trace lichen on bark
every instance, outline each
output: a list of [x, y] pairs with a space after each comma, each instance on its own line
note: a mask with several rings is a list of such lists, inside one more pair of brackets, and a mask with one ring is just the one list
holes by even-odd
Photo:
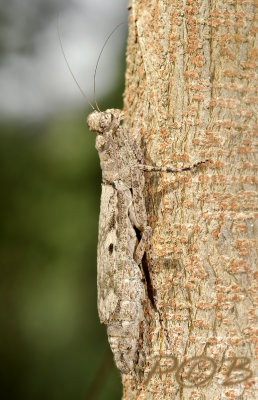
[[[178, 167], [206, 159], [210, 160], [208, 165], [180, 174], [146, 174], [146, 201], [149, 223], [153, 230], [154, 264], [150, 272], [160, 316], [150, 304], [146, 304], [145, 319], [142, 329], [142, 347], [138, 350], [145, 359], [145, 366], [137, 381], [127, 376], [123, 376], [124, 390], [123, 400], [136, 399], [174, 400], [254, 399], [254, 377], [247, 374], [255, 371], [255, 297], [257, 222], [256, 202], [257, 166], [255, 139], [257, 128], [255, 105], [257, 100], [255, 89], [257, 49], [255, 41], [255, 2], [251, 0], [202, 0], [159, 0], [132, 0], [130, 6], [127, 54], [126, 86], [124, 95], [125, 125], [144, 150], [146, 164]], [[204, 357], [188, 375], [191, 365], [183, 369], [182, 364], [193, 357]], [[204, 373], [213, 377], [204, 382], [200, 380]], [[215, 373], [209, 363], [209, 358], [215, 362]], [[157, 370], [149, 376], [158, 359]], [[248, 361], [243, 368], [245, 357]]]

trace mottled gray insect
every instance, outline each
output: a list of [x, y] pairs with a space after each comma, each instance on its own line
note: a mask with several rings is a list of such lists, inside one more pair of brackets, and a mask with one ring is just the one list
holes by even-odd
[[122, 110], [110, 109], [103, 112], [95, 111], [89, 115], [87, 122], [90, 130], [98, 133], [96, 140], [96, 149], [98, 150], [102, 172], [102, 189], [99, 222], [97, 274], [98, 286], [98, 311], [101, 322], [106, 324], [109, 341], [117, 367], [124, 374], [132, 373], [137, 365], [141, 322], [143, 318], [143, 307], [147, 294], [147, 285], [141, 264], [145, 251], [148, 255], [147, 259], [151, 260], [151, 229], [147, 224], [147, 217], [143, 192], [144, 180], [143, 171], [177, 172], [189, 170], [205, 162], [201, 161], [189, 167], [178, 169], [148, 166], [143, 164], [141, 153], [128, 133], [120, 124], [123, 114]]
[[[121, 24], [116, 26], [106, 40], [99, 55], [94, 74], [94, 93], [95, 103], [98, 111], [96, 111], [79, 85], [70, 67], [63, 48], [58, 22], [58, 33], [61, 50], [68, 68], [82, 94], [94, 111], [88, 117], [87, 122], [90, 130], [97, 132], [96, 145], [99, 155], [102, 172], [102, 188], [99, 223], [97, 267], [98, 305], [98, 311], [101, 322], [106, 324], [109, 341], [117, 367], [123, 374], [133, 374], [139, 361], [139, 351], [141, 323], [143, 318], [144, 301], [149, 297], [155, 309], [149, 290], [150, 285], [152, 230], [148, 225], [145, 204], [145, 200], [143, 195], [144, 179], [143, 171], [170, 172], [174, 173], [189, 170], [207, 161], [200, 161], [188, 167], [177, 169], [144, 165], [142, 154], [132, 137], [119, 123], [123, 118], [123, 111], [116, 109], [111, 109], [101, 112], [96, 101], [96, 73], [101, 54], [109, 38]], [[143, 267], [143, 258], [145, 262]]]
[[146, 213], [141, 188], [143, 181], [140, 175], [140, 171], [134, 168], [141, 162], [140, 155], [124, 129], [120, 124], [123, 114], [120, 110], [113, 109], [103, 112], [94, 112], [90, 114], [87, 120], [90, 130], [97, 132], [96, 145], [99, 155], [102, 172], [102, 189], [99, 221], [98, 254], [97, 266], [98, 272], [98, 308], [100, 320], [107, 325], [107, 330], [109, 341], [118, 369], [123, 373], [129, 373], [133, 371], [134, 365], [137, 361], [137, 352], [139, 336], [140, 322], [143, 318], [143, 304], [145, 296], [145, 290], [142, 271], [139, 267], [147, 243], [150, 239], [151, 230], [147, 225]]

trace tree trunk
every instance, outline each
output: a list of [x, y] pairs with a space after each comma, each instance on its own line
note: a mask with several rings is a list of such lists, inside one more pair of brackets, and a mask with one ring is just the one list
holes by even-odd
[[256, 255], [255, 248], [256, 217], [255, 206], [255, 130], [257, 126], [255, 116], [255, 60], [258, 52], [255, 46], [254, 1], [250, 0], [188, 0], [184, 1], [170, 0], [132, 0], [130, 9], [126, 80], [124, 103], [126, 118], [124, 124], [145, 152], [145, 164], [178, 167], [186, 166], [208, 159], [209, 163], [178, 174], [145, 172], [146, 202], [149, 223], [153, 231], [153, 266], [149, 273], [156, 307], [146, 301], [144, 324], [142, 328], [142, 346], [138, 352], [145, 360], [143, 371], [138, 374], [138, 381], [128, 375], [123, 375], [124, 399], [170, 399], [210, 400], [217, 399], [254, 399], [254, 349], [255, 345], [254, 326], [255, 268]]

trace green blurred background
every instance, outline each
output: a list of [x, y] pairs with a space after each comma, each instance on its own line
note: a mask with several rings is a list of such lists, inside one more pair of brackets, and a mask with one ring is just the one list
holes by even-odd
[[[36, 117], [17, 112], [18, 106], [12, 114], [12, 96], [11, 92], [8, 100], [11, 105], [9, 111], [2, 110], [0, 124], [0, 149], [1, 183], [0, 210], [1, 217], [0, 240], [1, 271], [0, 288], [0, 353], [1, 357], [0, 384], [0, 400], [31, 400], [88, 400], [121, 399], [120, 375], [114, 366], [107, 340], [105, 327], [100, 325], [97, 314], [96, 295], [96, 253], [101, 174], [98, 157], [95, 148], [95, 134], [89, 132], [84, 121], [90, 110], [85, 108], [78, 91], [78, 107], [72, 99], [63, 109], [60, 105], [50, 112], [44, 108]], [[102, 109], [113, 107], [122, 107], [122, 95], [124, 84], [125, 56], [125, 33], [124, 42], [117, 57], [112, 60], [117, 69], [114, 87], [98, 99]], [[59, 2], [48, 9], [43, 22], [41, 8], [33, 15], [35, 37], [39, 25], [53, 17], [53, 12], [59, 11]], [[2, 34], [0, 68], [10, 53], [7, 34], [4, 42]], [[7, 2], [0, 7], [1, 29], [3, 35], [3, 24], [10, 24], [5, 7], [12, 2]], [[34, 43], [30, 43], [31, 48], [18, 46], [14, 50], [12, 41], [12, 53], [24, 54], [33, 50]], [[107, 20], [106, 31], [101, 35], [103, 44], [107, 30], [111, 31], [115, 24]], [[68, 85], [74, 90], [72, 78], [65, 72]], [[60, 57], [60, 49], [56, 40], [53, 46]], [[20, 20], [23, 16], [13, 12]], [[27, 43], [28, 31], [23, 40]], [[37, 5], [47, 4], [38, 0]], [[15, 18], [12, 27], [16, 31]], [[24, 17], [24, 26], [29, 21]], [[116, 22], [121, 22], [121, 17]]]

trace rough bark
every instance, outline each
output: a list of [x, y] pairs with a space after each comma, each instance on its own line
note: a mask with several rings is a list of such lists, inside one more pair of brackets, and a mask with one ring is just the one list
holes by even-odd
[[146, 173], [146, 202], [149, 222], [153, 230], [153, 246], [154, 262], [150, 273], [157, 310], [147, 300], [145, 310], [145, 319], [142, 329], [142, 346], [139, 350], [140, 358], [145, 360], [142, 372], [138, 374], [138, 381], [129, 376], [123, 376], [124, 392], [123, 399], [188, 399], [192, 400], [231, 399], [254, 399], [254, 361], [255, 357], [254, 314], [257, 214], [255, 210], [256, 183], [255, 136], [257, 125], [255, 114], [255, 61], [258, 51], [255, 47], [255, 2], [251, 0], [159, 0], [131, 0], [127, 54], [126, 87], [124, 97], [125, 125], [144, 150], [146, 164], [178, 167], [189, 165], [201, 160], [210, 159], [207, 165], [177, 175]]

